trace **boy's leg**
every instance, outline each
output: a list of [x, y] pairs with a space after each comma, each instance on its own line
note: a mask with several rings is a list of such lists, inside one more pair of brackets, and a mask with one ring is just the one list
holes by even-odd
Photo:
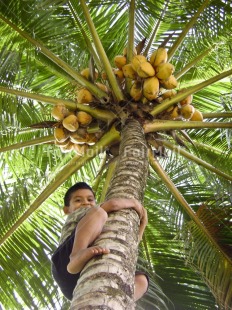
[[93, 257], [97, 255], [106, 254], [110, 252], [108, 249], [103, 248], [99, 246], [95, 246], [89, 247], [100, 234], [105, 223], [108, 217], [108, 216], [104, 209], [100, 208], [93, 207], [87, 212], [85, 216], [81, 219], [76, 228], [75, 236], [74, 241], [73, 248], [70, 257], [70, 261], [67, 267], [68, 272], [74, 274], [80, 272], [88, 261]]
[[146, 292], [148, 288], [148, 281], [147, 277], [143, 274], [141, 273], [140, 275], [139, 273], [135, 275], [135, 288], [134, 297], [135, 301], [136, 301], [142, 297]]

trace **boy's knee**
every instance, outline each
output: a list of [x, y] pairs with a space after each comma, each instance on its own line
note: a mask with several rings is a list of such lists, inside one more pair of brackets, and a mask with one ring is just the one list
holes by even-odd
[[141, 298], [147, 291], [149, 283], [147, 278], [146, 275], [137, 273], [135, 276], [135, 300], [137, 300]]
[[100, 220], [104, 223], [107, 221], [108, 217], [108, 215], [106, 211], [100, 207], [99, 207], [95, 208], [95, 210], [96, 214], [97, 212], [98, 220]]

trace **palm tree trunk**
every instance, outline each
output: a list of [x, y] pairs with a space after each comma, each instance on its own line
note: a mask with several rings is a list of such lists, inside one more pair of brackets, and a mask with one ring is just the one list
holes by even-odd
[[[109, 214], [108, 220], [100, 237], [96, 240], [95, 244], [110, 248], [111, 253], [102, 257], [95, 257], [86, 265], [82, 272], [81, 276], [75, 289], [73, 299], [71, 305], [71, 309], [109, 309], [116, 310], [128, 309], [133, 310], [135, 306], [134, 301], [134, 278], [137, 258], [138, 238], [139, 217], [135, 211], [131, 209], [127, 209]], [[122, 139], [120, 147], [120, 151], [119, 160], [107, 194], [107, 200], [114, 197], [131, 198], [135, 198], [142, 202], [145, 188], [148, 170], [147, 147], [142, 128], [140, 124], [134, 120], [130, 120], [125, 126], [122, 131]]]

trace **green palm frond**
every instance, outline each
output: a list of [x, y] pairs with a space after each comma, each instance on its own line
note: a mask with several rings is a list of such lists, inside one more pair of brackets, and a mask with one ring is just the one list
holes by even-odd
[[[135, 46], [145, 39], [144, 50], [149, 59], [152, 52], [165, 42], [167, 49], [176, 50], [171, 59], [177, 74], [192, 62], [191, 68], [178, 78], [178, 89], [190, 88], [228, 71], [228, 76], [195, 92], [193, 98], [193, 106], [203, 112], [205, 127], [209, 124], [214, 128], [206, 129], [203, 124], [197, 128], [184, 129], [192, 142], [187, 141], [177, 129], [176, 134], [183, 140], [190, 158], [171, 151], [164, 145], [165, 150], [164, 157], [156, 157], [160, 165], [170, 178], [176, 189], [186, 200], [189, 208], [206, 229], [206, 233], [192, 220], [157, 174], [151, 169], [147, 184], [144, 203], [148, 211], [149, 221], [141, 247], [141, 263], [151, 276], [151, 285], [148, 292], [138, 305], [138, 309], [154, 309], [155, 301], [157, 309], [225, 309], [231, 305], [231, 267], [222, 255], [231, 255], [231, 184], [227, 179], [231, 179], [231, 94], [232, 42], [231, 38], [232, 20], [232, 8], [229, 0], [164, 1], [108, 1], [92, 0], [85, 2], [76, 1], [50, 0], [34, 1], [10, 0], [0, 2], [0, 83], [1, 139], [0, 188], [1, 192], [0, 223], [1, 239], [11, 230], [10, 234], [1, 247], [0, 259], [1, 263], [1, 307], [7, 309], [69, 309], [69, 304], [64, 298], [50, 275], [50, 256], [57, 244], [59, 232], [64, 221], [62, 214], [63, 196], [67, 188], [77, 181], [84, 180], [96, 188], [98, 201], [102, 200], [114, 166], [111, 155], [102, 153], [90, 160], [82, 159], [77, 165], [78, 170], [70, 169], [75, 153], [63, 153], [52, 143], [39, 144], [44, 138], [53, 135], [53, 128], [31, 128], [33, 124], [54, 120], [51, 116], [51, 106], [61, 101], [72, 109], [77, 108], [93, 114], [107, 134], [108, 126], [118, 117], [102, 103], [101, 108], [75, 103], [74, 88], [87, 85], [99, 98], [106, 95], [83, 79], [79, 72], [84, 68], [88, 67], [91, 59], [99, 72], [99, 80], [104, 67], [102, 63], [102, 51], [95, 48], [96, 39], [90, 29], [81, 5], [86, 5], [102, 46], [106, 54], [105, 62], [114, 67], [114, 56], [123, 54], [123, 50], [128, 44], [128, 28], [135, 31], [133, 39]], [[207, 4], [196, 21], [181, 40], [181, 34], [203, 3]], [[159, 129], [159, 139], [176, 144], [167, 131]], [[193, 155], [214, 167], [213, 171], [193, 161]], [[15, 224], [25, 213], [29, 215], [14, 229]], [[193, 62], [204, 51], [208, 51], [200, 61]], [[164, 109], [164, 105], [158, 105], [152, 115], [158, 115], [157, 109]], [[130, 4], [135, 6], [135, 11], [129, 14]], [[61, 176], [59, 182], [54, 186], [57, 176]], [[36, 207], [32, 211], [33, 201], [37, 201]], [[218, 177], [215, 171], [220, 171], [222, 177]], [[210, 243], [210, 239], [214, 239], [215, 247]], [[119, 88], [114, 80], [114, 89]], [[131, 18], [134, 14], [134, 24]]]

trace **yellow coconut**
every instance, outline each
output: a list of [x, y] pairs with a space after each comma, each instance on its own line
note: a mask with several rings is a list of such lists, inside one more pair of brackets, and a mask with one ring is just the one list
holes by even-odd
[[55, 128], [54, 129], [54, 136], [56, 140], [57, 141], [61, 143], [62, 143], [68, 140], [69, 136], [69, 134], [67, 130], [65, 128], [61, 127], [57, 127]]
[[70, 140], [71, 139], [67, 139], [67, 140], [63, 142], [58, 142], [60, 141], [55, 140], [55, 145], [61, 148], [64, 147], [65, 147], [69, 144]]
[[133, 69], [132, 64], [126, 64], [126, 65], [122, 67], [122, 69], [123, 73], [126, 78], [135, 79], [136, 79], [137, 75], [136, 71]]
[[69, 113], [69, 111], [65, 106], [64, 104], [58, 104], [54, 106], [53, 107], [51, 113], [51, 114], [56, 120], [60, 121], [64, 119]]
[[115, 75], [119, 80], [123, 80], [124, 78], [123, 70], [119, 69], [115, 69], [114, 67], [113, 71]]
[[[90, 80], [91, 76], [91, 73], [89, 68], [86, 68], [81, 71], [81, 75], [87, 79], [88, 80]], [[93, 78], [97, 79], [98, 77], [98, 73], [95, 69], [95, 77]]]
[[[123, 55], [126, 56], [127, 56], [127, 48], [126, 46], [123, 50]], [[137, 51], [135, 47], [133, 49], [133, 54], [134, 56], [137, 55]]]
[[175, 119], [179, 117], [180, 116], [180, 112], [178, 106], [174, 107], [174, 108], [171, 113], [170, 115], [171, 119]]
[[104, 80], [107, 80], [107, 76], [106, 72], [103, 71], [101, 74], [101, 78]]
[[156, 77], [162, 80], [166, 80], [167, 79], [172, 75], [175, 70], [175, 68], [172, 64], [168, 63], [164, 63], [159, 65], [156, 67]]
[[180, 109], [182, 117], [186, 119], [190, 119], [192, 117], [195, 110], [195, 108], [191, 105], [189, 104], [185, 104], [187, 105], [182, 106]]
[[83, 88], [79, 90], [77, 94], [77, 102], [80, 103], [89, 103], [93, 101], [93, 97], [91, 93], [85, 88]]
[[168, 89], [173, 89], [177, 87], [178, 83], [176, 79], [172, 74], [168, 79], [164, 80], [160, 80], [161, 85], [165, 88]]
[[155, 75], [155, 71], [153, 67], [150, 63], [146, 61], [146, 62], [141, 63], [137, 69], [137, 74], [140, 76], [138, 77], [144, 78], [151, 77]]
[[133, 71], [137, 71], [138, 67], [142, 64], [140, 63], [147, 62], [147, 60], [145, 56], [141, 55], [137, 55], [133, 57], [131, 62], [132, 68], [135, 70]]
[[190, 117], [190, 121], [203, 121], [203, 116], [201, 112], [198, 110], [196, 108], [191, 118]]
[[177, 94], [177, 91], [174, 89], [170, 89], [172, 90], [169, 90], [162, 94], [162, 98], [164, 99], [171, 98]]
[[73, 150], [73, 145], [74, 145], [70, 140], [67, 145], [62, 147], [60, 147], [60, 148], [63, 153], [67, 153]]
[[151, 64], [155, 67], [159, 65], [167, 62], [168, 57], [167, 50], [165, 48], [161, 47], [159, 48], [153, 52], [151, 56], [149, 61], [150, 61]]
[[71, 132], [70, 135], [70, 140], [73, 142], [71, 143], [78, 144], [82, 144], [86, 143], [87, 139], [88, 138], [81, 136], [77, 131], [75, 132]]
[[87, 136], [87, 143], [88, 145], [92, 145], [96, 143], [98, 139], [97, 138], [95, 134], [93, 133], [88, 133]]
[[76, 131], [78, 129], [79, 125], [78, 121], [77, 116], [73, 115], [70, 115], [68, 116], [64, 119], [62, 123], [64, 127], [68, 130], [72, 132]]
[[81, 144], [73, 144], [73, 151], [75, 151], [77, 155], [78, 155], [82, 156], [85, 152], [87, 150], [88, 146], [87, 144], [79, 145]]
[[77, 114], [76, 113], [78, 123], [82, 126], [87, 126], [91, 123], [92, 119], [93, 119], [91, 115], [83, 111], [78, 111]]
[[187, 97], [183, 99], [179, 102], [181, 104], [179, 105], [183, 105], [182, 106], [187, 104], [191, 104], [193, 99], [193, 95], [191, 94], [187, 96]]
[[143, 89], [143, 94], [148, 100], [152, 100], [156, 98], [158, 98], [157, 97], [159, 93], [159, 80], [154, 76], [155, 77], [151, 77], [144, 80]]
[[139, 101], [141, 99], [143, 91], [142, 90], [142, 82], [140, 81], [134, 81], [130, 90], [130, 95], [135, 101]]
[[108, 91], [109, 91], [107, 86], [105, 84], [97, 82], [96, 85], [96, 86], [105, 92], [108, 93]]
[[123, 66], [126, 65], [127, 61], [126, 57], [122, 55], [118, 55], [114, 57], [114, 63], [118, 69], [122, 69]]

